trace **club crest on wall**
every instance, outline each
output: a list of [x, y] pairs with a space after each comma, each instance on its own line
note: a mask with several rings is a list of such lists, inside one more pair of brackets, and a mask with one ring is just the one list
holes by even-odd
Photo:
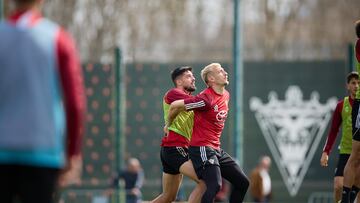
[[263, 135], [268, 145], [287, 188], [291, 196], [296, 196], [309, 167], [313, 157], [330, 119], [333, 110], [337, 103], [337, 98], [333, 97], [328, 99], [324, 105], [319, 102], [319, 93], [315, 91], [312, 92], [309, 100], [304, 100], [302, 91], [299, 86], [289, 86], [285, 93], [285, 100], [279, 100], [276, 92], [271, 91], [268, 96], [268, 103], [264, 103], [257, 97], [252, 97], [249, 102], [250, 108], [254, 113]]

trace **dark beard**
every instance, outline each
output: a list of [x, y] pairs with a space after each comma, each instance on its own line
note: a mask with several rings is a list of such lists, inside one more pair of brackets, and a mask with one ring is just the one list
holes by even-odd
[[196, 87], [185, 87], [184, 89], [188, 92], [194, 92], [196, 89]]

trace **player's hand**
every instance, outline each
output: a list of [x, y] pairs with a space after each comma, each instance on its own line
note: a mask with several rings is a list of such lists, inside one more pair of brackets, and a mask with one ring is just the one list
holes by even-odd
[[164, 136], [167, 136], [169, 132], [168, 127], [168, 125], [166, 124], [163, 129], [164, 132]]
[[80, 156], [72, 156], [74, 157], [70, 157], [65, 167], [60, 173], [58, 182], [60, 187], [65, 187], [69, 185], [76, 184], [80, 184], [81, 180], [82, 166], [82, 157]]
[[326, 152], [323, 152], [320, 160], [320, 165], [324, 167], [327, 167], [328, 165], [328, 156]]
[[130, 190], [130, 193], [137, 196], [141, 195], [141, 191], [137, 188], [134, 188]]

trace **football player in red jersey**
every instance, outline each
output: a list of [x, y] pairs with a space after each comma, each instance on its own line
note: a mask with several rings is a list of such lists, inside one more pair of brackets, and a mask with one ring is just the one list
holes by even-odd
[[175, 101], [170, 106], [168, 120], [168, 124], [171, 124], [180, 111], [194, 111], [194, 125], [190, 143], [189, 154], [198, 178], [204, 181], [206, 185], [206, 191], [202, 197], [201, 203], [208, 203], [213, 202], [215, 197], [221, 186], [223, 177], [232, 184], [232, 191], [229, 200], [230, 203], [242, 203], [249, 186], [249, 180], [234, 159], [220, 147], [220, 139], [228, 113], [228, 104], [230, 97], [229, 93], [225, 88], [229, 83], [227, 73], [219, 63], [212, 63], [205, 67], [201, 72], [201, 76], [207, 87], [201, 93], [194, 97]]
[[[166, 135], [162, 138], [160, 156], [163, 168], [163, 176], [162, 180], [163, 192], [151, 202], [154, 203], [169, 203], [174, 201], [175, 199], [184, 175], [189, 177], [198, 183], [189, 198], [189, 203], [195, 203], [200, 202], [203, 193], [205, 189], [204, 183], [198, 179], [191, 162], [189, 159], [188, 150], [190, 140], [193, 127], [194, 112], [190, 111], [185, 112], [181, 112], [168, 128]], [[179, 67], [172, 71], [171, 77], [175, 87], [166, 92], [163, 100], [164, 116], [165, 122], [168, 115], [170, 105], [173, 101], [193, 97], [191, 93], [196, 90], [195, 83], [195, 79], [192, 72], [192, 68], [187, 66]]]

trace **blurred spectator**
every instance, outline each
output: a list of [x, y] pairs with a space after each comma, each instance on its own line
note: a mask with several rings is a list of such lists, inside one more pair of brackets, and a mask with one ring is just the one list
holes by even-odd
[[142, 201], [142, 196], [141, 189], [143, 185], [144, 179], [144, 173], [140, 163], [138, 159], [134, 158], [130, 158], [128, 161], [127, 168], [124, 170], [119, 172], [119, 174], [115, 179], [115, 185], [118, 186], [121, 179], [124, 180], [125, 184], [126, 198], [126, 203], [141, 203]]
[[81, 148], [85, 110], [85, 98], [82, 73], [76, 49], [73, 40], [65, 30], [55, 23], [42, 17], [40, 10], [43, 0], [11, 0], [14, 6], [14, 11], [8, 19], [0, 22], [0, 65], [1, 69], [0, 80], [0, 169], [0, 190], [1, 202], [11, 203], [16, 199], [23, 203], [48, 203], [53, 202], [53, 195], [60, 177], [61, 186], [79, 182], [82, 168]]
[[228, 202], [228, 195], [230, 187], [229, 188], [229, 184], [223, 177], [222, 181], [222, 185], [219, 191], [216, 195], [215, 198], [215, 202]]
[[250, 187], [251, 195], [255, 203], [256, 202], [266, 203], [270, 202], [272, 193], [271, 192], [271, 180], [270, 176], [268, 172], [271, 164], [271, 160], [269, 156], [265, 156], [261, 157], [259, 162], [256, 168], [252, 170], [250, 178]]

